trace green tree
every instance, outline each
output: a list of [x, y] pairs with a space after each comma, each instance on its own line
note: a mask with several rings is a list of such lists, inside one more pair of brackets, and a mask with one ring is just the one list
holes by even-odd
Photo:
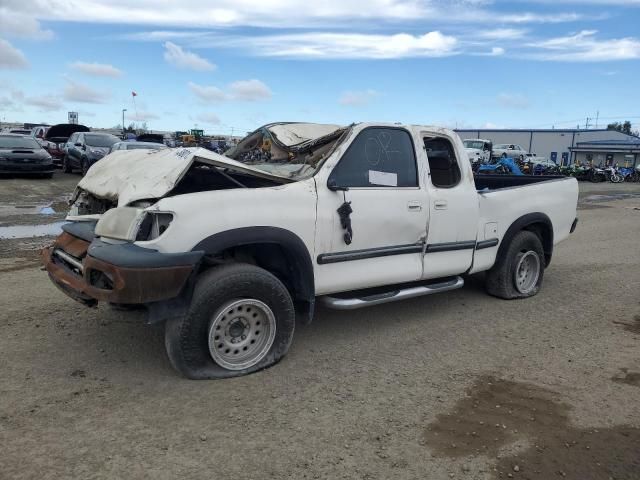
[[607, 130], [612, 130], [621, 132], [630, 135], [640, 136], [638, 130], [632, 131], [632, 125], [630, 121], [627, 120], [623, 122], [617, 122], [611, 123], [607, 125]]

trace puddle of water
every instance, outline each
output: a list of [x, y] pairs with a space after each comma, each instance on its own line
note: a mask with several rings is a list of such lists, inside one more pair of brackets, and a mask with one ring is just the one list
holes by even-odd
[[0, 227], [0, 239], [16, 239], [49, 236], [54, 236], [58, 235], [62, 232], [61, 228], [66, 222], [62, 221], [48, 224], [30, 225], [4, 226]]
[[628, 193], [623, 193], [619, 194], [595, 195], [589, 195], [579, 200], [585, 202], [598, 202], [618, 200], [633, 198], [639, 198], [640, 194]]
[[68, 211], [68, 205], [67, 200], [68, 196], [65, 196], [51, 200], [45, 203], [31, 204], [7, 205], [0, 205], [0, 216], [15, 216], [28, 214], [39, 215], [51, 215]]
[[[497, 379], [492, 377], [482, 377], [457, 403], [452, 412], [438, 415], [435, 421], [428, 426], [424, 435], [425, 442], [437, 456], [455, 458], [481, 455], [497, 459], [492, 475], [495, 479], [514, 478], [547, 480], [557, 478], [581, 480], [594, 479], [640, 479], [640, 456], [637, 449], [640, 444], [640, 429], [628, 426], [618, 426], [600, 429], [591, 428], [583, 429], [574, 427], [568, 420], [569, 406], [558, 401], [555, 393], [534, 385]], [[526, 449], [514, 453], [504, 449], [516, 442], [527, 445]]]

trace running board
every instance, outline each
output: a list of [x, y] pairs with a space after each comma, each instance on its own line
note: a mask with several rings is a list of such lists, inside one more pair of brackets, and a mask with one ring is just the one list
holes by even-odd
[[386, 303], [453, 290], [463, 287], [464, 281], [462, 277], [458, 276], [447, 280], [401, 288], [381, 293], [349, 298], [345, 298], [328, 296], [322, 296], [318, 298], [321, 304], [330, 308], [342, 310], [349, 310]]

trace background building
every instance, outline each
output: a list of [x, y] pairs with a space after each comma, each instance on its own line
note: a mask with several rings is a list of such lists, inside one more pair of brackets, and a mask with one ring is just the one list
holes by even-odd
[[614, 130], [598, 129], [539, 129], [535, 130], [517, 129], [461, 129], [456, 131], [462, 139], [470, 139], [479, 138], [491, 140], [494, 144], [507, 143], [520, 145], [529, 152], [545, 157], [559, 164], [565, 164], [591, 161], [595, 164], [617, 163], [621, 166], [634, 166], [640, 163], [640, 138]]

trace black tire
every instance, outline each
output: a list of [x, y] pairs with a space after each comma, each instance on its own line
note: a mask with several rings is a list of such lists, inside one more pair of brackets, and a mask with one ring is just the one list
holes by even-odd
[[89, 164], [87, 159], [86, 158], [82, 158], [84, 159], [81, 159], [81, 172], [83, 177], [86, 175], [89, 169]]
[[[527, 298], [537, 294], [542, 283], [543, 279], [545, 265], [544, 252], [541, 240], [534, 232], [524, 230], [517, 233], [512, 239], [502, 257], [497, 259], [495, 265], [487, 273], [485, 281], [485, 286], [486, 290], [490, 295], [505, 299]], [[526, 293], [522, 293], [517, 289], [515, 281], [515, 270], [519, 259], [525, 252], [533, 252], [538, 256], [539, 271], [537, 279], [531, 291]]]
[[72, 168], [68, 160], [67, 155], [64, 155], [62, 159], [61, 166], [63, 172], [66, 173], [72, 173]]
[[[273, 365], [286, 355], [293, 337], [295, 325], [295, 312], [293, 302], [288, 291], [281, 281], [268, 271], [249, 264], [233, 264], [213, 268], [201, 274], [196, 283], [188, 314], [184, 316], [167, 320], [165, 327], [165, 345], [170, 362], [175, 369], [190, 379], [219, 379], [240, 376], [255, 372]], [[209, 350], [209, 327], [215, 313], [230, 300], [244, 298], [256, 299], [267, 305], [275, 316], [275, 337], [266, 355], [256, 364], [248, 368], [240, 370], [231, 370], [223, 367], [214, 361]]]

